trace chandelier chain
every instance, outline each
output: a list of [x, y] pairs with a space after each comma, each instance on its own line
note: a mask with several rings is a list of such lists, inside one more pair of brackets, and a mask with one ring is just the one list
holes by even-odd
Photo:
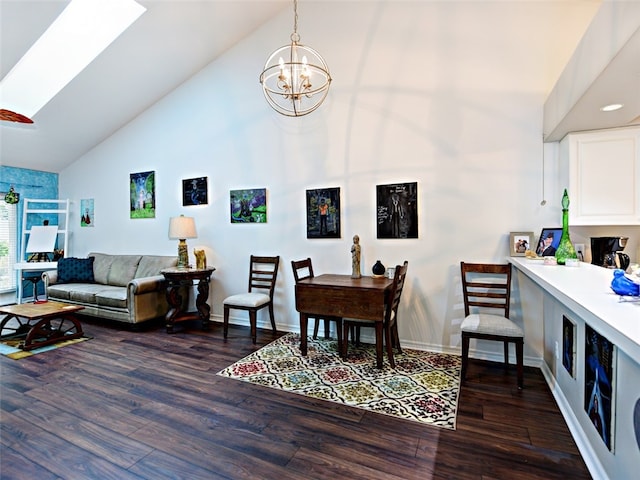
[[294, 0], [294, 34], [297, 34], [298, 21], [297, 4], [297, 0]]

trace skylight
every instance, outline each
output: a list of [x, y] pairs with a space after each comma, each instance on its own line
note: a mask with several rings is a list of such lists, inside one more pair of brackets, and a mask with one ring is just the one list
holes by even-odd
[[0, 108], [7, 109], [31, 117], [45, 105], [141, 15], [147, 10], [133, 0], [73, 0], [5, 77], [0, 83]]

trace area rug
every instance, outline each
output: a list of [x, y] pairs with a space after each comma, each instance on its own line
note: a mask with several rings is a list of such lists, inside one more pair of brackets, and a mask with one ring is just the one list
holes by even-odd
[[16, 360], [22, 359], [28, 357], [60, 348], [71, 345], [91, 339], [91, 337], [81, 337], [76, 339], [66, 340], [62, 340], [54, 344], [48, 345], [28, 351], [22, 350], [18, 346], [22, 340], [20, 339], [3, 339], [0, 343], [0, 354]]
[[308, 355], [304, 358], [300, 353], [300, 338], [298, 334], [289, 333], [219, 372], [218, 375], [307, 396], [344, 404], [374, 412], [444, 428], [455, 430], [460, 381], [461, 360], [459, 356], [403, 348], [403, 353], [395, 355], [396, 368], [392, 369], [385, 358], [384, 369], [376, 369], [374, 345], [349, 346], [348, 360], [344, 361], [339, 357], [336, 340], [308, 339]]

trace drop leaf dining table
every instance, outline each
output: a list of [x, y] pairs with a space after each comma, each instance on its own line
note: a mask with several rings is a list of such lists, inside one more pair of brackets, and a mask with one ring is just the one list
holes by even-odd
[[354, 280], [350, 275], [332, 274], [324, 274], [299, 281], [295, 286], [296, 308], [300, 315], [300, 349], [303, 356], [307, 356], [307, 329], [309, 316], [335, 316], [345, 318], [367, 319], [376, 320], [376, 360], [378, 368], [382, 368], [383, 358], [382, 332], [384, 316], [384, 306], [394, 281], [386, 277], [376, 277], [364, 276]]

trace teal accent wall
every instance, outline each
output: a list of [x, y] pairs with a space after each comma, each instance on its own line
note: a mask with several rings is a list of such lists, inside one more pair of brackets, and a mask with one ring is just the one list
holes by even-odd
[[[58, 199], [58, 174], [6, 166], [0, 166], [0, 193], [8, 192], [10, 187], [13, 186], [15, 191], [20, 195], [20, 200], [17, 205], [18, 223], [17, 235], [18, 255], [21, 250], [21, 239], [24, 199]], [[34, 214], [29, 223], [41, 225], [44, 219], [48, 219], [51, 225], [57, 224], [57, 215], [45, 216], [38, 218]], [[26, 298], [32, 295], [32, 282], [25, 281], [23, 294]], [[42, 283], [38, 286], [40, 294], [42, 289]]]

